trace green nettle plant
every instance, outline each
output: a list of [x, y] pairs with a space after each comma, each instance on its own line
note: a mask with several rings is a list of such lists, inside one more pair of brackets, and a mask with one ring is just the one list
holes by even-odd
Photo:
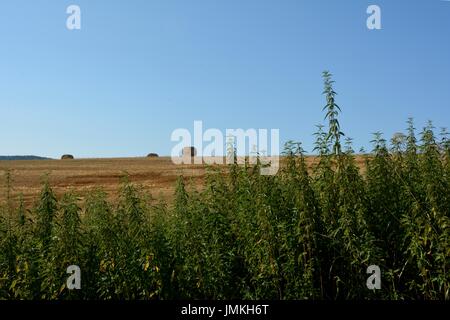
[[[255, 164], [238, 165], [234, 140], [228, 140], [227, 149], [231, 160], [227, 166], [210, 166], [200, 191], [180, 174], [171, 204], [155, 200], [125, 178], [118, 199], [112, 202], [102, 189], [94, 189], [82, 200], [73, 191], [56, 198], [46, 177], [40, 195], [33, 207], [26, 208], [23, 198], [14, 193], [13, 175], [7, 171], [4, 178], [4, 200], [0, 205], [0, 299], [44, 299], [48, 300], [85, 299], [164, 299], [347, 299], [450, 300], [450, 294], [450, 142], [445, 129], [437, 137], [431, 122], [417, 136], [413, 121], [409, 118], [406, 133], [396, 133], [389, 142], [378, 132], [374, 134], [372, 151], [361, 156], [355, 156], [350, 138], [345, 139], [339, 123], [340, 109], [337, 102], [331, 73], [323, 72], [326, 125], [318, 125], [313, 158], [307, 157], [300, 143], [292, 141], [286, 143], [280, 171], [274, 176], [261, 176], [259, 156]], [[368, 267], [374, 265], [381, 269], [381, 290], [367, 289]], [[71, 289], [67, 284], [69, 266], [78, 266], [81, 271], [81, 289]]]
[[324, 70], [323, 74], [324, 84], [324, 92], [322, 93], [326, 95], [326, 100], [327, 104], [323, 108], [324, 111], [326, 111], [326, 118], [329, 122], [329, 132], [325, 139], [332, 144], [332, 152], [336, 155], [340, 155], [342, 150], [340, 139], [344, 134], [340, 129], [340, 125], [338, 120], [339, 112], [341, 111], [340, 107], [336, 104], [335, 99], [337, 94], [333, 88], [334, 81], [332, 80], [332, 76], [330, 72]]
[[54, 218], [56, 214], [57, 208], [57, 201], [52, 189], [51, 188], [46, 177], [42, 190], [38, 204], [36, 210], [36, 237], [39, 242], [41, 250], [44, 255], [48, 252], [54, 225]]
[[80, 226], [81, 222], [79, 214], [81, 210], [77, 204], [77, 199], [73, 194], [68, 193], [61, 199], [60, 204], [59, 214], [56, 218], [54, 231], [52, 235], [48, 257], [42, 264], [41, 276], [42, 280], [41, 284], [42, 298], [46, 299], [67, 298], [80, 298], [80, 292], [67, 290], [65, 280], [68, 276], [66, 272], [68, 266], [73, 265], [77, 265], [84, 269], [83, 242]]

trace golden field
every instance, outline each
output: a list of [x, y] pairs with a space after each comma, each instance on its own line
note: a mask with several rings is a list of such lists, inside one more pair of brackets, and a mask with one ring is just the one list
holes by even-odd
[[[59, 196], [68, 191], [72, 191], [82, 198], [93, 188], [99, 187], [105, 190], [111, 198], [117, 196], [123, 176], [128, 176], [128, 180], [141, 186], [144, 191], [150, 193], [154, 198], [169, 201], [172, 197], [177, 177], [181, 175], [190, 179], [195, 187], [201, 188], [207, 169], [207, 165], [177, 165], [173, 163], [170, 157], [148, 158], [108, 158], [64, 160], [24, 160], [0, 161], [0, 174], [3, 176], [8, 169], [12, 176], [12, 194], [15, 198], [21, 193], [27, 206], [32, 204], [38, 197], [43, 179], [47, 176], [49, 181], [57, 196]], [[0, 185], [0, 201], [4, 201], [6, 192], [4, 176]], [[365, 160], [361, 156], [357, 156], [357, 162], [361, 168]], [[310, 167], [315, 161], [316, 157], [307, 157], [307, 162]]]

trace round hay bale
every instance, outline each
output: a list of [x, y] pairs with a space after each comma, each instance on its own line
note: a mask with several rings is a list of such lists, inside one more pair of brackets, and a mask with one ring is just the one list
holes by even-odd
[[62, 160], [73, 160], [74, 158], [74, 156], [69, 154], [66, 154], [62, 156], [61, 159]]
[[155, 158], [159, 157], [159, 155], [155, 153], [150, 153], [146, 156], [150, 158]]
[[182, 156], [185, 157], [195, 157], [197, 154], [196, 148], [192, 146], [188, 147], [183, 148], [182, 152]]

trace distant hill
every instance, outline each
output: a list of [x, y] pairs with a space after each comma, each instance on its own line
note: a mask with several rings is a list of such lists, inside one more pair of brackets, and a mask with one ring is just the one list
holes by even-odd
[[24, 156], [0, 156], [0, 161], [3, 160], [50, 160], [50, 158], [41, 157], [37, 156], [30, 155], [26, 155]]

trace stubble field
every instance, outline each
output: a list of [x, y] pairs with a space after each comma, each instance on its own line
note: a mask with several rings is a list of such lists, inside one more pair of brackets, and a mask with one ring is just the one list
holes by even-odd
[[[12, 177], [12, 195], [16, 197], [22, 194], [25, 203], [28, 207], [37, 199], [42, 187], [43, 180], [47, 178], [56, 195], [60, 196], [67, 192], [72, 191], [83, 199], [86, 194], [96, 188], [102, 188], [113, 199], [118, 195], [123, 177], [127, 177], [130, 182], [140, 185], [145, 192], [150, 194], [156, 199], [171, 202], [174, 192], [177, 178], [182, 175], [193, 183], [191, 185], [201, 190], [208, 165], [177, 165], [173, 163], [170, 157], [148, 158], [142, 157], [134, 158], [109, 158], [62, 160], [26, 160], [0, 161], [0, 175], [9, 170]], [[6, 192], [4, 180], [0, 185], [0, 201], [4, 201]], [[356, 161], [360, 169], [364, 171], [364, 156], [357, 156]], [[312, 156], [305, 158], [309, 167], [316, 162], [316, 157]]]

